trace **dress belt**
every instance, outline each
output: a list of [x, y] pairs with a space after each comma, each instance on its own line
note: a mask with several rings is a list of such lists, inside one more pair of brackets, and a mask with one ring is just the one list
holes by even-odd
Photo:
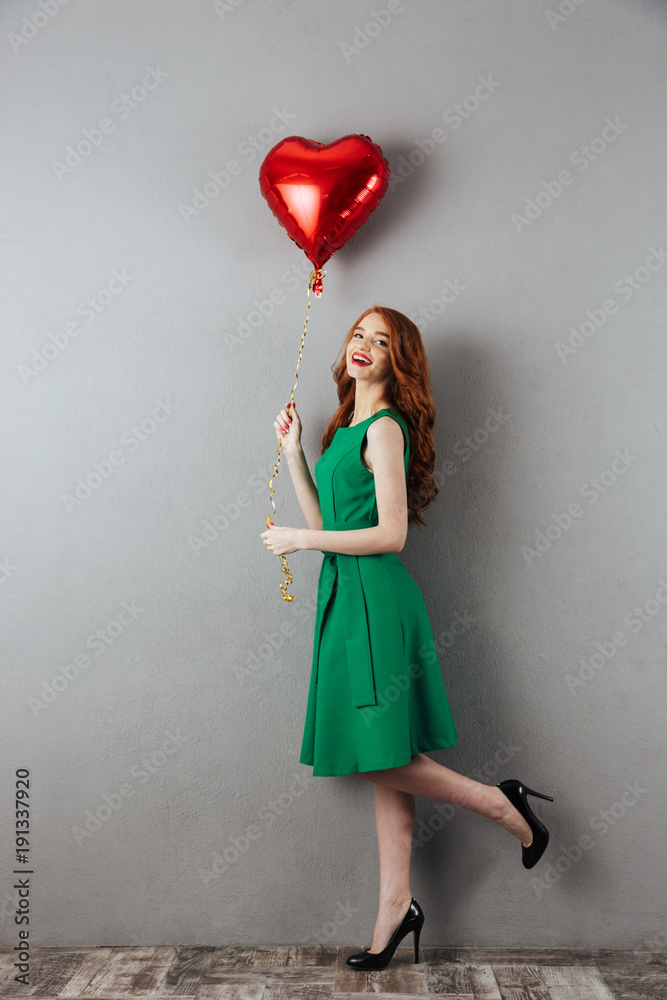
[[[342, 611], [344, 620], [345, 640], [353, 707], [371, 706], [377, 704], [371, 653], [371, 646], [365, 597], [359, 567], [359, 556], [323, 551], [324, 561], [322, 568], [323, 573], [318, 612], [317, 633], [320, 637], [322, 620], [337, 576], [341, 585]], [[380, 520], [376, 517], [371, 519], [323, 522], [322, 530], [349, 530], [376, 526]], [[314, 680], [317, 682], [319, 662], [319, 637]]]

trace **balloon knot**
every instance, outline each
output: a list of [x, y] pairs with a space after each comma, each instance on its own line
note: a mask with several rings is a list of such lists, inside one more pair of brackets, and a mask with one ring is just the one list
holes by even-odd
[[317, 297], [321, 296], [323, 289], [323, 278], [326, 274], [326, 272], [319, 268], [311, 272], [311, 286], [314, 293]]

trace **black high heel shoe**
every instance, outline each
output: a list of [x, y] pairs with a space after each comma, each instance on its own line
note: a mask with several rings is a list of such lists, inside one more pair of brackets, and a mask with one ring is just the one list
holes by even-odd
[[549, 839], [549, 833], [547, 829], [534, 814], [527, 802], [527, 795], [532, 795], [550, 801], [554, 801], [552, 797], [538, 792], [531, 789], [517, 779], [506, 779], [497, 785], [529, 824], [533, 833], [532, 843], [527, 847], [522, 844], [522, 860], [525, 868], [530, 869], [538, 862], [546, 849]]
[[355, 968], [366, 970], [375, 970], [384, 969], [390, 962], [396, 949], [401, 941], [411, 930], [414, 934], [414, 947], [415, 963], [419, 962], [419, 937], [424, 921], [424, 915], [417, 901], [413, 897], [407, 912], [401, 923], [394, 932], [388, 944], [381, 952], [372, 953], [367, 949], [361, 952], [348, 956], [346, 964]]

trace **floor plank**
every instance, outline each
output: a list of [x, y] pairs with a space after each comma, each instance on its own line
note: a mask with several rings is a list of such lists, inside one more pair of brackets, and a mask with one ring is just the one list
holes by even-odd
[[546, 987], [540, 986], [527, 986], [517, 986], [501, 987], [501, 994], [502, 1000], [550, 1000]]
[[195, 996], [195, 1000], [263, 1000], [265, 991], [264, 985], [257, 983], [246, 983], [242, 984], [216, 985], [206, 985], [199, 988]]
[[441, 996], [449, 994], [460, 995], [471, 994], [475, 1000], [501, 1000], [501, 996], [496, 978], [490, 965], [469, 965], [459, 962], [453, 963], [427, 965], [427, 987], [429, 993], [436, 993]]
[[497, 982], [500, 994], [502, 1000], [551, 1000], [549, 993], [540, 973], [540, 969], [531, 959], [531, 963], [504, 965], [498, 964], [493, 966], [493, 972]]
[[540, 971], [549, 993], [551, 1000], [599, 1000], [614, 1000], [613, 995], [595, 967], [589, 966], [564, 966], [556, 967], [544, 966]]
[[604, 949], [600, 950], [571, 948], [565, 947], [552, 949], [523, 947], [469, 947], [455, 948], [433, 947], [420, 947], [420, 956], [423, 952], [425, 961], [430, 964], [443, 964], [463, 961], [468, 964], [510, 965], [514, 962], [543, 966], [577, 965], [594, 966], [609, 965], [621, 967], [630, 967], [650, 965], [667, 970], [667, 952], [659, 952]]
[[627, 973], [615, 970], [608, 970], [601, 968], [600, 973], [601, 977], [608, 987], [614, 1000], [667, 1000], [667, 978], [664, 974], [659, 976], [632, 972]]
[[405, 994], [411, 996], [421, 996], [427, 993], [426, 965], [422, 958], [418, 964], [414, 962], [414, 947], [399, 947], [396, 950], [389, 966], [384, 970], [364, 971], [346, 965], [347, 956], [364, 948], [340, 948], [335, 981], [335, 993], [345, 994], [354, 993], [370, 993]]
[[193, 947], [183, 946], [178, 949], [173, 962], [168, 969], [160, 987], [160, 992], [164, 995], [176, 996], [180, 997], [195, 992], [200, 984], [202, 975], [206, 972], [213, 958], [216, 949], [212, 947]]
[[290, 947], [288, 965], [295, 965], [337, 966], [339, 948], [335, 946], [298, 946], [294, 945]]
[[331, 985], [305, 984], [297, 986], [267, 986], [264, 991], [263, 1000], [333, 1000], [333, 991]]
[[[105, 998], [123, 994], [127, 997], [155, 996], [161, 993], [160, 986], [175, 958], [178, 949], [174, 947], [165, 947], [153, 946], [128, 948], [118, 947], [112, 948], [107, 962], [89, 981], [84, 992], [77, 994], [87, 999], [92, 996]], [[71, 996], [71, 993], [62, 993], [61, 996]]]
[[14, 954], [11, 948], [0, 949], [0, 1000], [30, 997], [39, 1000], [129, 1000], [146, 997], [155, 1000], [350, 1000], [350, 994], [372, 993], [376, 1000], [425, 1000], [429, 995], [444, 1000], [659, 1000], [667, 1000], [667, 952], [612, 950], [509, 948], [420, 948], [420, 963], [414, 963], [413, 947], [399, 947], [387, 969], [367, 973], [347, 966], [346, 957], [360, 947], [270, 945], [264, 946], [33, 948], [28, 988], [15, 982]]
[[0, 957], [0, 996], [6, 995], [7, 991], [11, 991], [19, 988], [22, 984], [14, 982], [14, 976], [18, 973], [14, 966], [15, 957], [13, 954], [3, 953]]
[[102, 971], [109, 961], [114, 949], [110, 947], [101, 947], [92, 950], [88, 953], [78, 968], [74, 970], [70, 979], [60, 988], [59, 997], [78, 997], [85, 996], [88, 985], [95, 976]]
[[[8, 974], [0, 980], [0, 996], [4, 998], [20, 992], [21, 996], [59, 995], [68, 982], [85, 966], [92, 965], [97, 968], [107, 959], [98, 954], [98, 949], [92, 948], [69, 949], [63, 948], [33, 948], [28, 976], [29, 985], [25, 986], [14, 979], [18, 971], [13, 965], [15, 957], [10, 955], [8, 961], [12, 967]], [[109, 950], [103, 949], [105, 953]]]
[[202, 975], [201, 986], [214, 985], [236, 985], [261, 983], [265, 986], [287, 984], [316, 984], [323, 985], [334, 985], [336, 966], [289, 966], [229, 965], [227, 966], [211, 967]]
[[[89, 949], [83, 950], [53, 949], [36, 949], [30, 964], [29, 980], [30, 986], [22, 988], [20, 983], [14, 982], [15, 992], [20, 988], [24, 995], [32, 996], [42, 994], [58, 996], [62, 990], [74, 975], [94, 952]], [[6, 995], [1, 989], [2, 995]]]
[[251, 965], [255, 949], [248, 946], [221, 946], [214, 949], [213, 955], [209, 964], [209, 969], [220, 967], [231, 967], [239, 965]]

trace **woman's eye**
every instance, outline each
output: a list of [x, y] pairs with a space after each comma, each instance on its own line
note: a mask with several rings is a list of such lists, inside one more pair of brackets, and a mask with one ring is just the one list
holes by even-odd
[[[378, 342], [382, 344], [382, 346], [389, 346], [386, 344], [388, 343], [383, 340], [381, 340]], [[363, 336], [358, 332], [354, 334], [354, 337], [360, 336], [359, 337]]]

